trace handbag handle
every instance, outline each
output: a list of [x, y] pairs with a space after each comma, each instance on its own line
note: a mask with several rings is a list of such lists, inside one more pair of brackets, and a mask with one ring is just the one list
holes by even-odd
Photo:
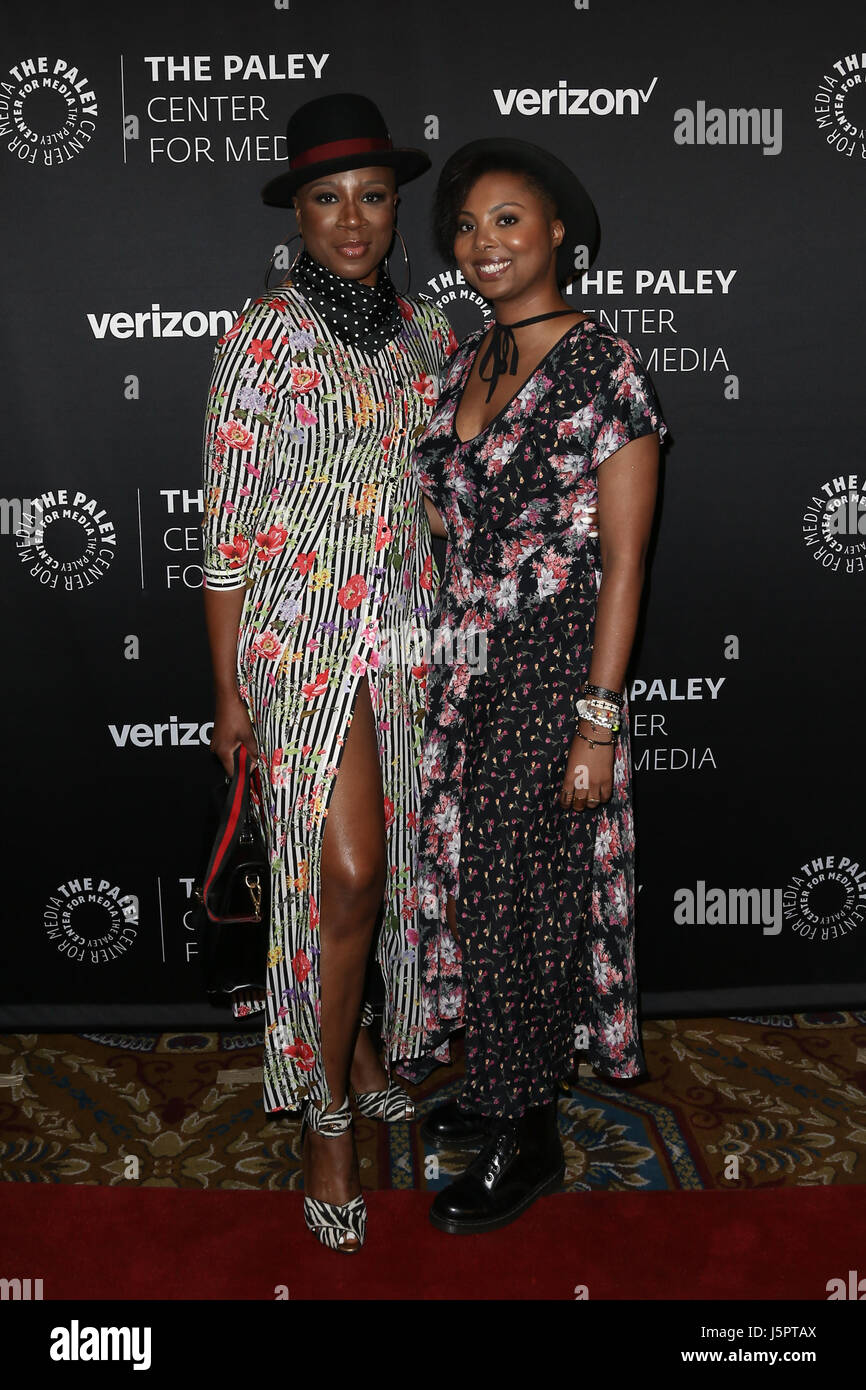
[[243, 837], [250, 815], [251, 783], [254, 783], [254, 794], [261, 807], [261, 787], [259, 769], [254, 765], [245, 746], [242, 742], [234, 751], [233, 759], [234, 767], [232, 778], [227, 778], [229, 788], [202, 890], [201, 899], [210, 920], [216, 922], [220, 920], [211, 910], [209, 899], [210, 893], [233, 848]]
[[[263, 803], [261, 788], [260, 770], [257, 764], [250, 759], [249, 780], [249, 785], [260, 807]], [[235, 770], [232, 776], [226, 774], [225, 779], [225, 783], [227, 788], [237, 775], [237, 754], [242, 747], [246, 753], [245, 746], [241, 744], [234, 750], [235, 762]]]

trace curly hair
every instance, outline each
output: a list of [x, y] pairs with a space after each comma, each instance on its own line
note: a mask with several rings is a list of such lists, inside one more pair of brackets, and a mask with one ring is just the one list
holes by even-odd
[[457, 219], [471, 188], [480, 177], [491, 172], [506, 172], [519, 175], [542, 202], [550, 219], [558, 215], [557, 199], [554, 191], [540, 176], [537, 170], [523, 163], [518, 152], [499, 153], [489, 152], [469, 154], [462, 159], [448, 161], [440, 176], [435, 195], [432, 214], [433, 236], [438, 253], [446, 263], [455, 264], [453, 247], [457, 226]]

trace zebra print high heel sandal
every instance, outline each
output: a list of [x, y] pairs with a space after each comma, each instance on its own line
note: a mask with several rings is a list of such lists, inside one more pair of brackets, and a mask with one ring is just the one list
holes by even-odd
[[[365, 1241], [367, 1213], [364, 1197], [360, 1194], [344, 1204], [335, 1204], [304, 1196], [304, 1216], [307, 1227], [325, 1247], [343, 1253], [354, 1253], [360, 1250]], [[344, 1133], [353, 1121], [347, 1097], [336, 1111], [325, 1114], [308, 1101], [302, 1124], [301, 1141], [302, 1147], [307, 1127], [326, 1137], [335, 1137]]]
[[[396, 1083], [389, 1081], [387, 1089], [363, 1093], [354, 1092], [358, 1111], [367, 1118], [376, 1119], [389, 1123], [414, 1120], [415, 1116], [414, 1104], [407, 1092]], [[363, 1027], [368, 1027], [374, 1022], [374, 1012], [370, 1004], [364, 1003], [359, 1024]]]

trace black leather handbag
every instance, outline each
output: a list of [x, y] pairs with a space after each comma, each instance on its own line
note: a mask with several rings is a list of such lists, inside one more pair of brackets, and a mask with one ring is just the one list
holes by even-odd
[[266, 849], [255, 813], [263, 807], [259, 769], [255, 767], [246, 748], [241, 743], [234, 753], [234, 770], [228, 786], [217, 831], [204, 877], [194, 884], [194, 924], [205, 991], [215, 1003], [230, 1003], [238, 992], [264, 988], [270, 911], [270, 869]]

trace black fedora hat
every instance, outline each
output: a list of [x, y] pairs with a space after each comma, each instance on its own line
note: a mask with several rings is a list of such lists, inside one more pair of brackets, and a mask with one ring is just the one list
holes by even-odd
[[301, 185], [328, 174], [370, 166], [386, 166], [394, 169], [397, 184], [405, 183], [429, 169], [431, 161], [422, 150], [394, 147], [385, 121], [376, 104], [364, 95], [345, 93], [316, 98], [300, 106], [289, 119], [286, 130], [289, 170], [269, 181], [261, 191], [264, 204], [281, 207], [291, 206], [293, 196]]
[[[510, 137], [491, 137], [470, 142], [462, 146], [449, 157], [440, 173], [436, 201], [438, 207], [447, 195], [448, 186], [461, 178], [462, 171], [477, 159], [483, 169], [486, 155], [490, 157], [488, 168], [523, 170], [535, 175], [541, 184], [549, 190], [557, 206], [557, 215], [564, 222], [565, 233], [556, 257], [557, 281], [561, 285], [581, 274], [590, 267], [598, 253], [600, 242], [600, 227], [597, 213], [589, 193], [568, 166], [548, 151], [529, 142]], [[586, 264], [576, 268], [575, 257], [577, 247], [586, 247]]]

